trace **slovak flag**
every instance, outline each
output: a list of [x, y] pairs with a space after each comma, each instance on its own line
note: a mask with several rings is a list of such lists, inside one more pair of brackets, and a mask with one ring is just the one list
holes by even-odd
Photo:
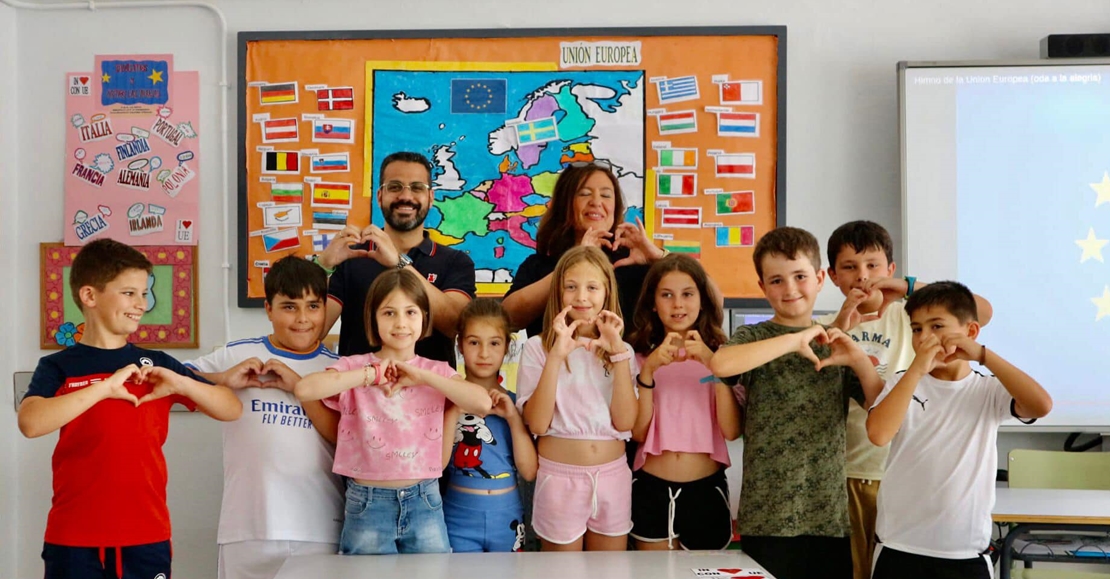
[[313, 135], [312, 140], [315, 142], [329, 142], [354, 143], [353, 126], [353, 121], [346, 119], [333, 119], [325, 118], [313, 120]]

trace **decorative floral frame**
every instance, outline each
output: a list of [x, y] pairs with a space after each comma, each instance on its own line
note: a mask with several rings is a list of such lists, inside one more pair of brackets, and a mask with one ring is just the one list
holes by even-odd
[[[156, 266], [172, 266], [171, 324], [141, 324], [136, 332], [130, 336], [128, 341], [136, 345], [158, 348], [198, 348], [199, 329], [196, 302], [197, 279], [196, 246], [142, 246], [134, 248], [142, 253]], [[40, 347], [44, 349], [62, 349], [79, 341], [85, 324], [65, 319], [66, 286], [68, 282], [64, 269], [70, 266], [80, 247], [66, 246], [61, 243], [41, 243], [40, 248], [40, 298], [41, 304]]]

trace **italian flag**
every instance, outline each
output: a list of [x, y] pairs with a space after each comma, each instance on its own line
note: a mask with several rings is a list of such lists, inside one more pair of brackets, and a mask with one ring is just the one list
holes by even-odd
[[658, 179], [657, 194], [661, 196], [694, 196], [696, 188], [696, 174], [659, 174]]

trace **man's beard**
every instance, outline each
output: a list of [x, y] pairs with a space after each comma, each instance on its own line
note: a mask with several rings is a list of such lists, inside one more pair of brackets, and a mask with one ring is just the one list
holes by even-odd
[[[407, 232], [422, 226], [426, 218], [428, 212], [427, 208], [415, 203], [403, 202], [399, 201], [394, 203], [386, 210], [383, 207], [383, 212], [386, 223], [393, 229], [402, 232]], [[412, 218], [403, 220], [395, 215], [394, 211], [401, 207], [410, 207], [416, 210]]]

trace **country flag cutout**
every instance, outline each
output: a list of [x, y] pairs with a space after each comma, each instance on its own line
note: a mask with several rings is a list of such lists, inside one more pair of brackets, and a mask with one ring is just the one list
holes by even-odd
[[556, 121], [553, 117], [547, 117], [514, 125], [517, 135], [518, 145], [522, 147], [555, 140], [559, 140]]
[[337, 119], [326, 118], [313, 120], [313, 133], [312, 142], [337, 143], [354, 143], [354, 121], [346, 119]]
[[300, 158], [299, 151], [268, 151], [263, 153], [262, 164], [262, 173], [267, 174], [298, 174], [300, 171]]
[[260, 101], [262, 105], [289, 104], [298, 102], [297, 82], [286, 82], [282, 83], [265, 84], [259, 87], [260, 93]]
[[333, 173], [350, 172], [349, 153], [335, 153], [331, 154], [315, 155], [311, 157], [310, 168], [310, 173]]
[[296, 227], [277, 231], [273, 233], [268, 233], [263, 235], [263, 241], [266, 253], [273, 252], [300, 247], [300, 241]]
[[697, 187], [697, 173], [679, 174], [670, 174], [658, 173], [656, 193], [661, 197], [691, 197], [695, 196]]
[[700, 95], [696, 76], [693, 75], [679, 77], [669, 78], [658, 81], [656, 85], [660, 104], [667, 104], [699, 99]]
[[658, 167], [668, 169], [697, 169], [698, 163], [698, 148], [667, 148], [658, 150], [658, 156], [659, 158]]
[[754, 179], [756, 174], [755, 153], [738, 153], [736, 154], [721, 154], [714, 157], [716, 168], [716, 176], [723, 178], [745, 178]]
[[756, 80], [730, 80], [719, 85], [720, 100], [720, 104], [725, 105], [759, 105], [763, 104], [762, 95], [762, 81]]
[[718, 129], [718, 135], [725, 137], [759, 137], [759, 113], [731, 112], [721, 112], [717, 113]]
[[273, 183], [271, 186], [271, 201], [278, 203], [301, 203], [303, 199], [303, 193], [304, 183]]
[[727, 227], [716, 227], [716, 246], [724, 248], [733, 247], [749, 247], [754, 246], [754, 239], [755, 235], [754, 226], [746, 225], [745, 226]]
[[313, 228], [319, 230], [341, 230], [346, 226], [347, 215], [343, 213], [324, 211], [313, 211]]
[[716, 215], [729, 215], [750, 214], [755, 212], [755, 202], [754, 191], [736, 191], [716, 194]]
[[661, 227], [686, 228], [699, 228], [701, 225], [701, 207], [665, 207], [660, 209], [661, 215]]
[[660, 135], [667, 135], [689, 133], [697, 131], [696, 111], [691, 110], [660, 114], [656, 116]]
[[337, 183], [321, 182], [312, 184], [312, 196], [311, 205], [314, 207], [327, 207], [341, 209], [350, 209], [352, 202], [352, 184], [348, 183]]
[[262, 122], [262, 143], [295, 142], [299, 140], [298, 122], [296, 118], [283, 118], [279, 119], [266, 120]]
[[663, 242], [663, 249], [672, 253], [682, 254], [697, 260], [701, 258], [701, 244], [699, 241], [681, 240], [669, 240]]
[[341, 110], [353, 110], [354, 104], [353, 87], [329, 87], [316, 90], [317, 98], [318, 110], [324, 111]]

